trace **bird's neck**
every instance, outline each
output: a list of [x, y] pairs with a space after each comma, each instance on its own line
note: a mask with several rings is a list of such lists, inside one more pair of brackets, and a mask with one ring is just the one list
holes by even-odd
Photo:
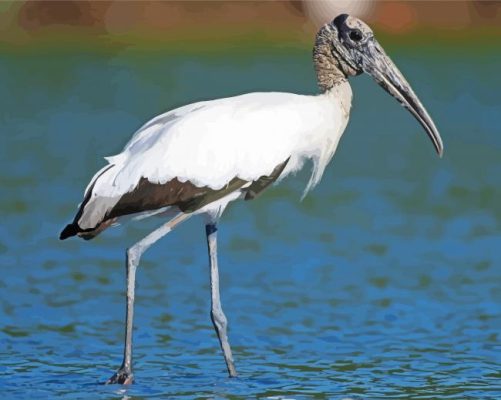
[[317, 82], [321, 92], [324, 93], [337, 86], [347, 81], [347, 77], [338, 64], [338, 62], [332, 54], [329, 44], [319, 40], [318, 39], [313, 51], [313, 56], [314, 64], [317, 76]]
[[330, 102], [334, 102], [339, 104], [341, 112], [348, 121], [351, 109], [353, 93], [350, 85], [347, 79], [344, 80], [340, 81], [333, 86], [322, 94], [321, 96], [328, 98]]

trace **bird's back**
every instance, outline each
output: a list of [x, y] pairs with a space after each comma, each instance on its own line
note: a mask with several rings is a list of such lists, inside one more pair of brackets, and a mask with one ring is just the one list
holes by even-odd
[[[106, 223], [123, 215], [179, 204], [190, 196], [199, 196], [209, 191], [219, 191], [236, 182], [246, 183], [256, 181], [264, 176], [268, 176], [287, 160], [286, 173], [298, 170], [305, 158], [321, 158], [326, 151], [325, 147], [337, 141], [345, 125], [342, 110], [324, 96], [305, 96], [287, 93], [254, 93], [210, 101], [196, 103], [173, 110], [154, 118], [137, 131], [120, 154], [107, 158], [109, 164], [96, 174], [87, 188], [83, 201], [73, 223], [64, 236], [76, 234], [92, 237], [106, 227]], [[143, 199], [135, 207], [129, 206], [138, 196]], [[331, 131], [332, 140], [326, 142]], [[131, 192], [137, 196], [131, 199]]]

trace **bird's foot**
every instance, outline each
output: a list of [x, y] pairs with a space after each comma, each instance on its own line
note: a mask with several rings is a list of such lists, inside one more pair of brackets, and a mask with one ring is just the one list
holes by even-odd
[[111, 378], [107, 380], [105, 384], [117, 384], [128, 385], [133, 383], [133, 375], [132, 371], [127, 371], [124, 369], [120, 368]]

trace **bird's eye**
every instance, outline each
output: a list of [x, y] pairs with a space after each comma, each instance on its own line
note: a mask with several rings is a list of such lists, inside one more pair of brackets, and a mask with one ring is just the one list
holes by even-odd
[[361, 40], [363, 36], [361, 31], [357, 29], [353, 29], [355, 30], [351, 30], [349, 34], [350, 39], [356, 42], [360, 41]]

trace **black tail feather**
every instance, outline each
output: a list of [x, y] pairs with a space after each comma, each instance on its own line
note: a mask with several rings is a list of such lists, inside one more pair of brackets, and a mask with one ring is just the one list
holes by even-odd
[[70, 237], [77, 235], [77, 234], [80, 230], [77, 224], [73, 223], [71, 224], [69, 224], [64, 228], [60, 234], [59, 238], [60, 240], [64, 240]]

